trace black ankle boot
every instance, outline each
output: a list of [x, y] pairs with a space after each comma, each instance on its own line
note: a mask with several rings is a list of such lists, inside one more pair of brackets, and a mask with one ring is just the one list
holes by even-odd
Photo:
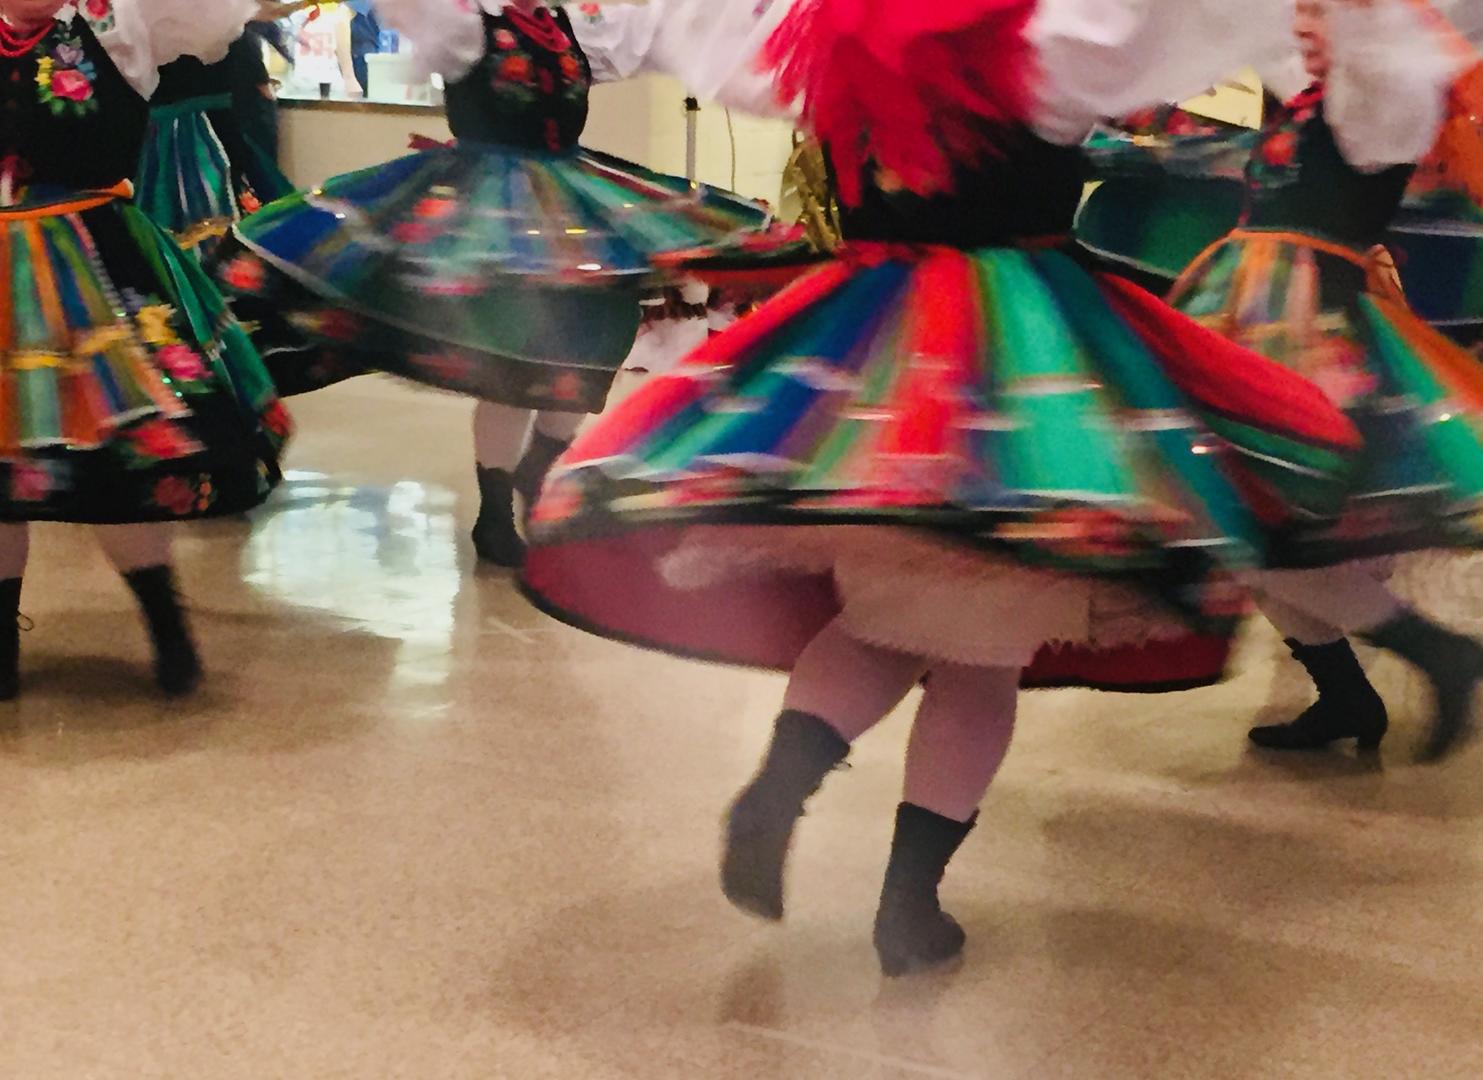
[[472, 532], [472, 539], [479, 559], [501, 567], [516, 568], [524, 563], [525, 545], [516, 528], [514, 517], [513, 499], [514, 487], [512, 475], [504, 470], [479, 467], [478, 480], [480, 492], [480, 511]]
[[958, 822], [909, 803], [902, 803], [898, 809], [892, 848], [874, 928], [874, 942], [883, 973], [890, 977], [932, 971], [957, 959], [963, 951], [967, 937], [958, 923], [941, 909], [938, 890], [947, 866], [976, 823], [977, 815], [967, 823]]
[[157, 684], [168, 697], [187, 696], [198, 687], [202, 677], [202, 669], [175, 586], [172, 568], [166, 564], [129, 573], [123, 576], [139, 602], [151, 636], [155, 654], [155, 674]]
[[1287, 724], [1256, 727], [1249, 732], [1249, 739], [1258, 746], [1278, 750], [1318, 750], [1340, 740], [1355, 738], [1361, 751], [1372, 751], [1378, 748], [1388, 728], [1388, 715], [1383, 701], [1370, 683], [1349, 642], [1343, 639], [1329, 644], [1307, 646], [1292, 640], [1287, 642], [1293, 656], [1310, 674], [1318, 691], [1318, 700], [1297, 719]]
[[785, 711], [777, 719], [772, 742], [757, 774], [732, 805], [728, 818], [721, 872], [722, 890], [734, 906], [768, 920], [782, 920], [784, 912], [783, 889], [784, 869], [795, 825], [807, 800], [818, 790], [827, 774], [841, 764], [849, 753], [849, 745], [831, 726], [816, 717], [796, 711]]
[[19, 664], [21, 619], [19, 607], [22, 584], [22, 578], [0, 580], [0, 701], [12, 701], [19, 695]]
[[570, 445], [570, 441], [561, 440], [544, 434], [537, 430], [532, 433], [531, 441], [516, 468], [513, 480], [514, 490], [519, 493], [524, 502], [524, 514], [527, 520], [542, 491], [547, 476], [557, 460]]
[[1466, 636], [1448, 630], [1414, 613], [1408, 612], [1361, 636], [1371, 643], [1392, 652], [1421, 670], [1433, 685], [1436, 696], [1436, 715], [1421, 755], [1423, 761], [1437, 761], [1453, 751], [1472, 732], [1474, 704], [1477, 689], [1483, 681], [1483, 645]]

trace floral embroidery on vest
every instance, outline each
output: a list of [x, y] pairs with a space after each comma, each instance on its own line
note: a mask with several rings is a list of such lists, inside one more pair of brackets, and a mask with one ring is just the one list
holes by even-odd
[[79, 11], [91, 26], [95, 34], [101, 34], [108, 33], [116, 27], [116, 16], [113, 9], [112, 0], [80, 0], [77, 6]]
[[38, 60], [36, 80], [39, 99], [58, 117], [69, 115], [80, 117], [94, 112], [99, 108], [94, 92], [94, 81], [97, 75], [95, 66], [88, 58], [80, 40], [59, 32], [51, 48]]

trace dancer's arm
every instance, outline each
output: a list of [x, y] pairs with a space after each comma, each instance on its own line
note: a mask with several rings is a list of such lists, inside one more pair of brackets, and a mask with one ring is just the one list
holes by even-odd
[[1280, 64], [1293, 51], [1293, 0], [1041, 0], [1026, 32], [1038, 54], [1041, 77], [1034, 125], [1043, 137], [1066, 145], [1082, 141], [1100, 117], [1124, 115], [1165, 102], [1191, 99], [1244, 67]]
[[485, 55], [485, 45], [481, 6], [474, 0], [376, 0], [376, 10], [381, 23], [410, 40], [418, 69], [424, 76], [436, 74], [449, 83], [457, 82], [469, 73]]
[[1468, 65], [1469, 58], [1451, 45], [1424, 17], [1423, 9], [1409, 0], [1371, 0], [1367, 3], [1333, 3], [1329, 15], [1331, 69], [1326, 82], [1325, 117], [1345, 158], [1358, 170], [1375, 170], [1420, 161], [1434, 147], [1447, 114], [1449, 89]]
[[193, 56], [212, 63], [224, 58], [231, 43], [242, 35], [259, 10], [258, 0], [109, 0], [85, 0], [77, 7], [123, 76], [137, 92], [148, 99], [157, 88], [159, 68], [183, 56]]
[[647, 73], [661, 73], [675, 77], [701, 99], [764, 115], [783, 115], [785, 111], [774, 95], [771, 77], [758, 70], [756, 59], [763, 45], [792, 4], [792, 0], [651, 0], [646, 4], [584, 4], [567, 6], [577, 38], [590, 62], [597, 82], [616, 81]]

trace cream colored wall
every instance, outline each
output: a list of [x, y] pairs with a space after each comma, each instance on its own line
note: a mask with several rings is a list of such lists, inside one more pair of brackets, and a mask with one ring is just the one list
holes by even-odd
[[447, 140], [450, 134], [441, 112], [430, 109], [424, 113], [394, 113], [373, 111], [368, 108], [338, 108], [302, 107], [289, 105], [280, 110], [280, 160], [285, 173], [298, 187], [312, 187], [335, 175], [387, 161], [407, 153], [409, 137], [414, 133]]
[[[697, 157], [699, 179], [713, 185], [730, 186], [735, 176], [735, 191], [776, 204], [779, 196], [782, 172], [791, 152], [791, 126], [786, 123], [733, 112], [729, 132], [727, 110], [712, 104], [704, 104], [698, 116]], [[673, 80], [658, 77], [645, 79], [651, 99], [651, 132], [645, 164], [668, 173], [683, 174], [685, 166], [686, 125], [683, 105], [685, 94], [682, 86]], [[735, 155], [732, 148], [732, 133], [735, 139]]]
[[1184, 104], [1190, 110], [1212, 118], [1249, 127], [1260, 127], [1262, 122], [1263, 97], [1261, 84], [1254, 72], [1247, 71], [1208, 93]]
[[[284, 171], [298, 186], [313, 186], [333, 175], [384, 162], [407, 153], [409, 137], [414, 133], [445, 141], [452, 136], [439, 109], [386, 111], [370, 107], [285, 104], [281, 111], [281, 154]], [[593, 92], [591, 120], [584, 141], [590, 147], [647, 163], [651, 155], [652, 89], [644, 79], [633, 83], [600, 86]]]

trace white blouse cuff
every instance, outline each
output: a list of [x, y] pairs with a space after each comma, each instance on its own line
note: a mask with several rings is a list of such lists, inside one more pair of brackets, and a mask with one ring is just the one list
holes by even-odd
[[151, 97], [158, 85], [160, 67], [184, 56], [192, 56], [211, 63], [222, 59], [259, 9], [256, 0], [75, 0], [75, 6], [127, 81], [142, 96]]

